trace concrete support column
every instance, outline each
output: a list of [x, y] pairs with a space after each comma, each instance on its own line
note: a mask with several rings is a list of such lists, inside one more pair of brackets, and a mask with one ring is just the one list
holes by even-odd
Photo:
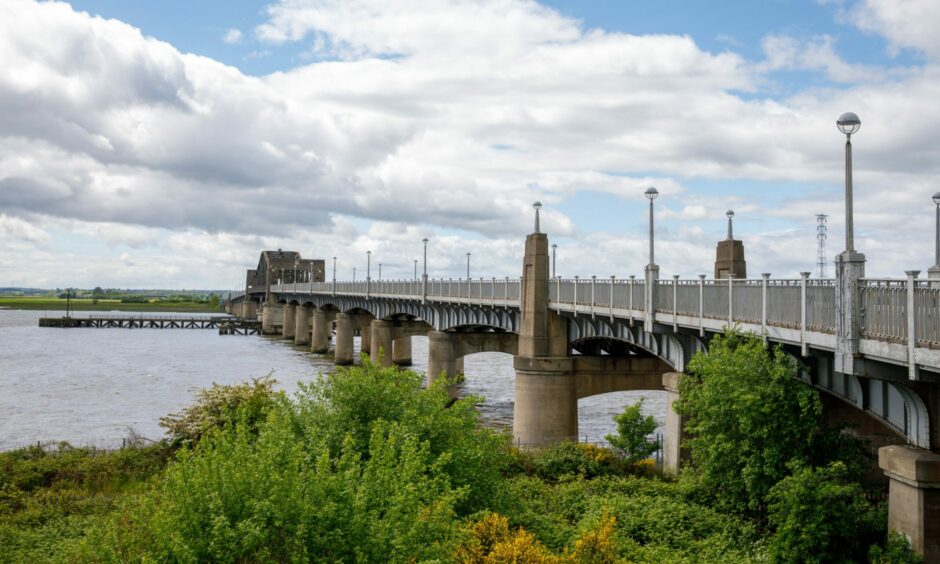
[[257, 303], [249, 301], [243, 304], [244, 308], [242, 317], [251, 320], [257, 320]]
[[309, 306], [300, 306], [297, 310], [296, 315], [294, 345], [307, 345], [310, 341], [310, 319], [312, 308]]
[[457, 386], [456, 382], [457, 370], [457, 362], [454, 344], [455, 334], [437, 331], [430, 331], [428, 335], [429, 350], [428, 355], [427, 386], [430, 387], [435, 381], [443, 376], [448, 379], [448, 395], [455, 400], [457, 396]]
[[464, 361], [465, 357], [461, 356], [461, 357], [457, 358], [455, 362], [455, 368], [458, 382], [462, 382], [465, 376]]
[[[334, 361], [336, 365], [348, 365], [353, 364], [354, 350], [354, 327], [352, 318], [348, 314], [342, 313], [338, 313], [336, 319], [336, 342], [334, 352]], [[316, 327], [316, 313], [324, 313], [319, 310], [314, 313], [314, 327]], [[325, 322], [325, 312], [323, 316]]]
[[861, 332], [861, 317], [859, 280], [865, 276], [865, 255], [849, 250], [839, 254], [836, 258], [836, 336], [834, 363], [834, 370], [839, 373], [861, 375], [863, 362], [859, 354], [859, 343]]
[[363, 353], [371, 354], [371, 344], [372, 340], [371, 325], [371, 319], [365, 318], [367, 319], [361, 319], [359, 325], [361, 332], [360, 351]]
[[927, 563], [940, 561], [940, 455], [923, 450], [901, 445], [884, 446], [879, 449], [879, 465], [889, 479], [888, 528], [901, 533], [908, 538], [914, 551], [922, 555]]
[[276, 325], [275, 321], [279, 319], [282, 315], [282, 308], [280, 304], [265, 302], [262, 308], [262, 333], [266, 335], [272, 335], [276, 333]]
[[514, 358], [515, 374], [515, 393], [513, 431], [515, 443], [524, 449], [557, 443], [568, 440], [576, 441], [578, 436], [577, 393], [572, 358], [534, 358], [518, 356]]
[[293, 339], [295, 334], [296, 322], [296, 312], [297, 306], [294, 304], [286, 304], [283, 309], [282, 337], [285, 339]]
[[666, 394], [666, 416], [663, 443], [663, 468], [664, 472], [676, 474], [683, 463], [688, 460], [688, 451], [682, 448], [681, 444], [684, 438], [684, 432], [685, 418], [676, 413], [673, 407], [675, 402], [679, 399], [678, 382], [678, 373], [670, 372], [662, 375], [662, 381]]
[[393, 345], [392, 336], [392, 327], [391, 322], [382, 320], [373, 320], [371, 323], [371, 340], [370, 357], [373, 363], [386, 367], [391, 366], [392, 362]]
[[392, 362], [398, 366], [412, 366], [412, 341], [411, 336], [405, 336], [394, 340], [392, 346]]
[[[321, 309], [313, 311], [312, 325], [311, 352], [321, 354], [328, 352], [329, 348], [330, 326], [327, 317], [327, 312]], [[347, 315], [346, 317], [350, 324], [350, 347], [349, 358], [352, 359], [352, 330], [351, 321]], [[337, 335], [337, 349], [339, 346], [339, 338]]]

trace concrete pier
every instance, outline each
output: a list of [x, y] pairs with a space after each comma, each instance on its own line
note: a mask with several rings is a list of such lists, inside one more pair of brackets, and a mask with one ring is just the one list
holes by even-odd
[[924, 450], [902, 445], [883, 446], [879, 451], [879, 465], [889, 479], [888, 520], [888, 529], [902, 533], [909, 540], [914, 551], [924, 556], [925, 562], [940, 562], [940, 455]]
[[578, 434], [577, 399], [576, 383], [571, 358], [533, 358], [518, 356], [514, 359], [515, 377], [515, 396], [513, 420], [513, 435], [516, 444], [524, 448], [536, 447], [553, 444], [567, 440], [576, 441]]
[[296, 313], [296, 317], [294, 343], [296, 345], [307, 345], [310, 341], [310, 319], [312, 308], [309, 306], [298, 306]]
[[391, 322], [382, 320], [373, 320], [371, 323], [371, 342], [370, 357], [373, 363], [380, 365], [383, 367], [388, 367], [392, 365], [393, 348], [392, 331], [392, 327]]
[[371, 349], [372, 335], [371, 326], [372, 318], [364, 315], [357, 315], [357, 322], [361, 333], [360, 346], [360, 353], [371, 354]]
[[297, 304], [288, 304], [283, 307], [283, 313], [282, 336], [285, 339], [294, 339], [296, 327], [296, 318]]
[[411, 336], [405, 336], [395, 339], [394, 340], [392, 346], [392, 362], [398, 366], [412, 366], [412, 341]]
[[666, 411], [665, 428], [663, 440], [663, 470], [669, 473], [676, 474], [681, 466], [689, 457], [686, 449], [681, 448], [681, 443], [684, 437], [684, 430], [685, 418], [677, 414], [673, 408], [674, 403], [679, 399], [678, 380], [679, 375], [673, 371], [662, 375], [662, 384], [666, 392]]
[[336, 342], [334, 350], [334, 361], [336, 365], [348, 365], [353, 364], [354, 354], [354, 336], [353, 321], [349, 315], [344, 313], [338, 313], [336, 319]]
[[[322, 309], [318, 309], [313, 312], [312, 319], [311, 353], [323, 354], [329, 351], [330, 325], [326, 311]], [[350, 343], [352, 340], [352, 333], [351, 320], [349, 320], [350, 326]], [[349, 358], [352, 359], [352, 344], [350, 344]], [[337, 348], [339, 348], [339, 335], [337, 335]]]
[[435, 381], [442, 377], [446, 377], [449, 383], [448, 391], [451, 398], [457, 398], [457, 387], [456, 383], [457, 371], [457, 365], [455, 351], [454, 334], [431, 330], [428, 334], [429, 350], [428, 357], [427, 386], [431, 386]]
[[265, 302], [262, 308], [262, 333], [266, 335], [271, 335], [276, 334], [276, 325], [280, 320], [282, 316], [282, 308], [281, 304]]

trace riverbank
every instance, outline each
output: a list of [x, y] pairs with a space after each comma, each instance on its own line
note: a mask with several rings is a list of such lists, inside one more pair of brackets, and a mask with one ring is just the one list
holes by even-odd
[[155, 312], [202, 313], [222, 313], [218, 307], [212, 307], [208, 302], [157, 300], [149, 302], [138, 302], [126, 303], [116, 299], [97, 299], [77, 298], [69, 300], [49, 297], [30, 297], [14, 296], [12, 297], [0, 297], [0, 309], [59, 311], [88, 311]]

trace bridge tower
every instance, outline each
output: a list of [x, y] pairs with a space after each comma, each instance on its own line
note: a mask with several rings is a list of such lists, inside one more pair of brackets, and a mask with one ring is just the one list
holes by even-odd
[[743, 242], [733, 238], [733, 223], [734, 210], [729, 210], [725, 213], [728, 219], [727, 238], [718, 243], [716, 251], [716, 258], [714, 270], [714, 277], [717, 279], [732, 277], [736, 279], [743, 279], [747, 277], [746, 272], [746, 265]]

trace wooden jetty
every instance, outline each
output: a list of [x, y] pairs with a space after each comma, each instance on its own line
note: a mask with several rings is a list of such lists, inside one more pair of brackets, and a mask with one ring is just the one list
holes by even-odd
[[85, 317], [44, 317], [39, 320], [39, 327], [74, 328], [125, 328], [132, 329], [136, 328], [147, 329], [216, 329], [221, 327], [223, 323], [231, 322], [231, 318], [219, 316], [166, 316], [144, 315], [137, 316], [123, 315], [92, 315]]

